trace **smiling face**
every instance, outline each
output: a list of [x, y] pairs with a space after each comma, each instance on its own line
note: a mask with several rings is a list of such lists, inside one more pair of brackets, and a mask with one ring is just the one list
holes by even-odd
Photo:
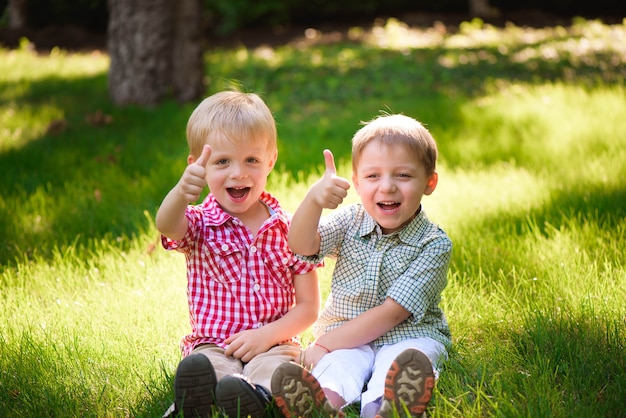
[[259, 226], [261, 222], [268, 214], [266, 207], [259, 200], [260, 195], [264, 191], [269, 173], [275, 164], [277, 156], [277, 136], [275, 123], [271, 111], [257, 94], [232, 91], [222, 91], [206, 98], [198, 105], [188, 120], [186, 133], [190, 152], [188, 159], [189, 165], [200, 158], [204, 145], [209, 145], [212, 151], [206, 166], [206, 180], [209, 188], [218, 202], [227, 213], [237, 217], [250, 227]]
[[422, 196], [431, 194], [437, 185], [438, 177], [436, 171], [427, 176], [425, 169], [413, 152], [407, 147], [400, 144], [386, 144], [378, 140], [372, 140], [362, 149], [358, 164], [353, 173], [352, 180], [366, 210], [380, 226], [384, 234], [389, 234], [397, 231], [414, 219], [421, 202]]
[[269, 147], [266, 140], [257, 138], [245, 141], [243, 140], [233, 141], [222, 136], [211, 137], [207, 142], [212, 151], [206, 166], [206, 178], [209, 189], [226, 212], [244, 221], [257, 215], [258, 210], [266, 211], [264, 207], [259, 201], [259, 197], [265, 189], [268, 175], [276, 162], [277, 153]]

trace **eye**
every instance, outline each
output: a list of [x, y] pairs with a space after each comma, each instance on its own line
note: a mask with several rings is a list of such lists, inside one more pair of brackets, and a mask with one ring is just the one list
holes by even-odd
[[228, 160], [226, 159], [218, 159], [220, 160], [216, 160], [215, 164], [218, 165], [223, 165], [228, 163]]
[[248, 157], [246, 160], [246, 162], [252, 164], [257, 163], [260, 161], [257, 158], [253, 157]]
[[411, 178], [412, 176], [410, 174], [406, 173], [400, 173], [396, 176], [402, 178]]

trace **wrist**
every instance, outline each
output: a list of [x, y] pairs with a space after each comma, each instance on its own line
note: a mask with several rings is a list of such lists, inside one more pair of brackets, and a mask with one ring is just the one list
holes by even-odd
[[333, 350], [331, 350], [327, 347], [324, 345], [317, 342], [314, 342], [313, 345], [317, 347], [318, 347], [323, 350], [327, 353], [329, 353]]

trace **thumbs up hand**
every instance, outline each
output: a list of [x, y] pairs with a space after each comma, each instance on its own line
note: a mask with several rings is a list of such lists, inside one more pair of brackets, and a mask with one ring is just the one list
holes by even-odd
[[204, 188], [207, 184], [206, 175], [206, 166], [209, 160], [211, 153], [211, 149], [209, 145], [204, 145], [202, 153], [198, 159], [187, 166], [178, 184], [179, 188], [187, 202], [192, 203], [197, 201]]
[[323, 208], [334, 209], [339, 206], [347, 195], [347, 191], [350, 187], [349, 181], [336, 175], [336, 171], [333, 154], [330, 150], [324, 150], [325, 170], [323, 177], [312, 186], [309, 192], [317, 204]]

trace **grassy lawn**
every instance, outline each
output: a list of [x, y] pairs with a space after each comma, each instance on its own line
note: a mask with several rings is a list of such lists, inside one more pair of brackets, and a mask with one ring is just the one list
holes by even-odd
[[[369, 33], [355, 27], [344, 40], [332, 43], [309, 42], [275, 47], [216, 49], [206, 52], [208, 95], [234, 83], [261, 95], [275, 113], [279, 136], [279, 163], [270, 178], [269, 189], [292, 212], [323, 167], [322, 149], [333, 149], [340, 175], [349, 176], [350, 139], [361, 123], [382, 111], [410, 114], [428, 126], [440, 146], [439, 187], [423, 202], [429, 217], [441, 225], [453, 239], [454, 253], [443, 303], [454, 337], [454, 348], [438, 382], [428, 413], [431, 417], [623, 417], [626, 390], [626, 24], [609, 26], [596, 21], [575, 21], [571, 26], [537, 29], [510, 27], [499, 29], [468, 21], [452, 34], [437, 27], [417, 30], [393, 19]], [[186, 121], [195, 105], [168, 102], [151, 109], [112, 106], [107, 95], [108, 56], [100, 52], [73, 54], [57, 49], [44, 56], [32, 52], [26, 40], [18, 50], [0, 49], [0, 250], [0, 416], [160, 417], [173, 398], [172, 376], [180, 357], [178, 341], [189, 329], [186, 307], [184, 256], [163, 251], [153, 222], [157, 207], [182, 172], [187, 152], [184, 136]], [[320, 273], [324, 295], [329, 286], [332, 261]]]

